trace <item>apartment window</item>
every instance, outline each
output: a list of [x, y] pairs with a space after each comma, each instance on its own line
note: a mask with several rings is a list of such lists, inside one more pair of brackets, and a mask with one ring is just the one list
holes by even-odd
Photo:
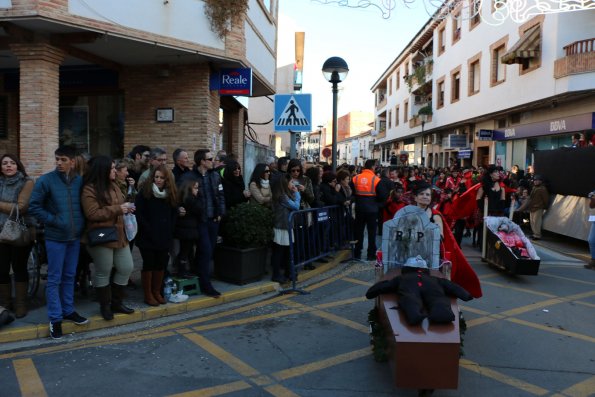
[[445, 30], [445, 26], [443, 23], [438, 29], [438, 55], [442, 54], [445, 50], [446, 41]]
[[470, 96], [476, 94], [480, 91], [480, 73], [481, 52], [468, 60], [468, 69], [469, 73], [468, 78], [468, 95]]
[[491, 80], [492, 84], [499, 83], [503, 82], [505, 79], [505, 75], [506, 65], [501, 62], [502, 55], [505, 53], [505, 47], [506, 46], [502, 45], [492, 50], [492, 61]]
[[398, 70], [396, 74], [396, 90], [399, 90], [400, 86], [400, 70]]
[[388, 81], [388, 95], [391, 96], [392, 94], [392, 78], [389, 78]]
[[461, 11], [459, 11], [452, 15], [452, 42], [453, 44], [457, 42], [461, 37]]
[[408, 114], [409, 106], [409, 102], [406, 100], [404, 103], [404, 109], [403, 118], [404, 122], [407, 122], [408, 120]]
[[396, 106], [395, 109], [395, 127], [399, 125], [400, 122], [399, 117], [399, 110], [400, 110], [399, 106]]
[[461, 72], [461, 68], [460, 66], [451, 72], [451, 104], [460, 100], [460, 92]]
[[437, 80], [437, 108], [440, 108], [444, 106], [445, 92], [445, 84], [444, 77], [443, 77], [439, 80]]
[[471, 5], [469, 9], [470, 29], [468, 30], [471, 30], [481, 22], [481, 0], [471, 0]]
[[390, 109], [388, 112], [387, 120], [388, 118], [388, 129], [392, 128], [392, 113]]

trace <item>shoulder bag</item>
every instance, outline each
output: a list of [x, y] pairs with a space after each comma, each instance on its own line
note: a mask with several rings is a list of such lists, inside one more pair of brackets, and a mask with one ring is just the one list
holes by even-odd
[[[12, 208], [8, 218], [5, 222], [0, 234], [0, 242], [3, 243], [16, 246], [28, 246], [31, 242], [31, 235], [28, 228], [24, 222], [24, 218], [20, 216], [18, 206], [16, 203]], [[13, 220], [13, 214], [15, 211], [16, 207], [16, 215]]]
[[115, 226], [111, 226], [109, 227], [105, 227], [93, 229], [88, 231], [87, 238], [88, 236], [88, 242], [89, 246], [95, 246], [111, 242], [118, 241], [118, 235], [117, 230]]

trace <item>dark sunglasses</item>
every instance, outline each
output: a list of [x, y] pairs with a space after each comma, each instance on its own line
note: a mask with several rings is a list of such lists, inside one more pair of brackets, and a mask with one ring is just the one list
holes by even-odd
[[297, 168], [293, 168], [295, 169], [291, 169], [290, 172], [301, 172], [301, 169]]
[[213, 159], [213, 157], [209, 157], [211, 158], [205, 158], [205, 161], [212, 161]]
[[234, 171], [241, 170], [241, 168], [240, 167], [236, 167], [234, 170]]
[[270, 173], [271, 171], [270, 170], [266, 170], [262, 173]]

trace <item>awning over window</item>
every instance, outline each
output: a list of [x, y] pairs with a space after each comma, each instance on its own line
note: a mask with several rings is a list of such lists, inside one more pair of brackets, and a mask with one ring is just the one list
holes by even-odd
[[522, 63], [524, 59], [538, 57], [541, 41], [541, 32], [540, 25], [536, 25], [525, 32], [515, 45], [505, 54], [501, 58], [501, 63], [507, 64]]

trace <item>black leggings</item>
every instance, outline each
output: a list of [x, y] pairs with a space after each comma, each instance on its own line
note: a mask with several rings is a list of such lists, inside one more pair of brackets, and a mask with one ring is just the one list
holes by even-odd
[[21, 247], [0, 243], [0, 284], [8, 284], [11, 282], [10, 275], [11, 264], [14, 274], [14, 278], [15, 282], [28, 282], [29, 278], [27, 268], [27, 264], [32, 245]]
[[158, 250], [143, 248], [139, 248], [143, 262], [142, 271], [165, 271], [167, 267], [169, 260], [169, 249], [162, 250]]

